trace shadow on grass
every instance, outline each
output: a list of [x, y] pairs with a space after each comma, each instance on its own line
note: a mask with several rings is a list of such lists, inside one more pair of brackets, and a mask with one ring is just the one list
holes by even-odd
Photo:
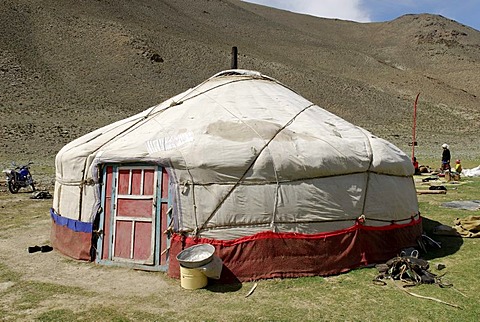
[[222, 269], [222, 274], [221, 272], [220, 280], [212, 280], [207, 287], [208, 290], [212, 292], [222, 293], [226, 293], [239, 291], [242, 287], [242, 283], [240, 281], [230, 269], [224, 265]]
[[423, 229], [427, 235], [429, 237], [441, 244], [441, 248], [427, 248], [427, 253], [422, 256], [425, 260], [429, 260], [444, 257], [456, 253], [460, 249], [463, 244], [463, 238], [455, 236], [435, 235], [433, 233], [433, 229], [438, 226], [442, 224], [440, 222], [423, 217]]
[[206, 289], [212, 292], [219, 293], [223, 293], [236, 292], [242, 289], [242, 285], [240, 282], [236, 283], [225, 284], [221, 284], [221, 282], [213, 282], [206, 287]]

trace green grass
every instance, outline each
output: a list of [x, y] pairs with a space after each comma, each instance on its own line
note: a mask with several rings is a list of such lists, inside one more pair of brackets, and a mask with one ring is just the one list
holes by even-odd
[[19, 283], [11, 289], [11, 292], [16, 293], [20, 295], [14, 305], [21, 310], [25, 310], [34, 308], [40, 305], [40, 303], [46, 300], [66, 294], [70, 296], [74, 295], [77, 297], [88, 296], [94, 293], [79, 287], [68, 286], [52, 283], [39, 282], [26, 280]]
[[44, 214], [48, 214], [48, 210], [52, 204], [52, 199], [44, 199], [42, 200], [30, 199], [31, 193], [30, 191], [21, 191], [14, 195], [8, 192], [0, 193], [0, 206], [1, 210], [0, 221], [0, 239], [10, 235], [14, 233], [14, 229], [31, 225], [37, 221], [49, 218]]
[[[431, 249], [425, 257], [430, 263], [432, 273], [445, 274], [443, 280], [453, 284], [453, 288], [441, 288], [436, 285], [421, 285], [407, 289], [417, 294], [432, 297], [461, 307], [456, 308], [440, 303], [411, 296], [391, 283], [383, 287], [372, 282], [377, 273], [375, 268], [358, 269], [339, 276], [261, 280], [251, 297], [244, 297], [255, 283], [251, 282], [238, 285], [223, 285], [211, 284], [206, 289], [194, 290], [182, 290], [179, 280], [174, 280], [161, 273], [136, 272], [127, 269], [105, 267], [58, 257], [59, 265], [66, 266], [73, 272], [89, 266], [95, 272], [91, 276], [106, 272], [114, 276], [146, 277], [150, 283], [167, 283], [165, 292], [132, 295], [121, 291], [121, 280], [118, 288], [93, 290], [86, 286], [62, 285], [56, 279], [46, 282], [36, 281], [15, 267], [9, 267], [8, 262], [0, 263], [0, 315], [5, 321], [28, 320], [51, 321], [227, 321], [416, 321], [477, 321], [480, 314], [480, 296], [477, 285], [480, 240], [432, 235], [433, 228], [438, 224], [452, 225], [455, 218], [478, 214], [478, 212], [446, 208], [441, 205], [447, 201], [480, 199], [480, 179], [462, 179], [461, 184], [446, 184], [448, 191], [443, 195], [419, 195], [420, 210], [424, 219], [424, 229], [429, 236], [442, 243], [442, 249]], [[1, 227], [10, 226], [9, 233], [0, 232], [0, 242], [5, 238], [15, 238], [15, 233], [41, 221], [48, 230], [48, 210], [52, 201], [40, 202], [23, 197], [1, 193], [0, 198], [3, 206], [0, 221]], [[437, 262], [447, 265], [444, 270], [438, 271], [433, 267]], [[81, 280], [84, 276], [71, 274]], [[139, 283], [139, 289], [147, 286]], [[97, 283], [94, 277], [90, 284]]]
[[[88, 297], [94, 295], [95, 293], [79, 287], [62, 285], [54, 283], [48, 283], [29, 280], [22, 273], [8, 267], [8, 266], [0, 262], [0, 286], [5, 286], [0, 288], [0, 315], [5, 320], [22, 320], [29, 319], [30, 312], [41, 306], [46, 300], [50, 301], [56, 297], [69, 296], [73, 296], [77, 298]], [[56, 310], [60, 312], [65, 310]]]
[[21, 274], [10, 269], [4, 264], [0, 262], [0, 283], [15, 283], [19, 281], [21, 277]]
[[73, 310], [65, 309], [52, 310], [39, 315], [38, 320], [41, 321], [76, 321], [74, 320], [83, 321], [115, 321], [119, 322], [136, 320], [147, 321], [155, 321], [155, 317], [150, 315], [146, 315], [141, 312], [137, 315], [129, 317], [123, 312], [119, 312], [118, 308], [110, 308], [101, 306], [97, 306], [91, 309], [75, 312]]

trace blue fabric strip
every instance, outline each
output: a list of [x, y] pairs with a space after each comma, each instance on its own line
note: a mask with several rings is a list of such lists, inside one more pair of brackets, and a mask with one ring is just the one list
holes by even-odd
[[71, 219], [58, 215], [52, 207], [50, 211], [51, 216], [56, 225], [65, 226], [71, 230], [77, 232], [92, 233], [93, 227], [93, 223], [83, 222], [76, 220]]

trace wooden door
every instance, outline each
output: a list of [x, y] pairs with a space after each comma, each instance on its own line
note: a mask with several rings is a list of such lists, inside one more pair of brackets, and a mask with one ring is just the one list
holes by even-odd
[[119, 167], [118, 170], [116, 190], [114, 205], [113, 220], [112, 260], [133, 262], [137, 263], [154, 265], [155, 223], [156, 201], [156, 189], [157, 175], [155, 167]]
[[141, 269], [156, 270], [167, 270], [168, 264], [169, 235], [165, 233], [172, 222], [171, 203], [169, 191], [169, 177], [165, 168], [156, 166], [140, 165], [125, 166], [113, 165], [105, 165], [103, 173], [102, 205], [99, 220], [100, 233], [97, 243], [97, 262], [105, 264], [134, 265]]

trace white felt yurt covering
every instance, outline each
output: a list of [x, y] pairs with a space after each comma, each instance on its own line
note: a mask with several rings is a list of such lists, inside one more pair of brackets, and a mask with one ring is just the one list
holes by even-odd
[[231, 70], [218, 73], [198, 86], [134, 116], [106, 126], [77, 139], [62, 148], [56, 158], [56, 180], [53, 209], [60, 216], [88, 223], [93, 222], [100, 206], [101, 198], [101, 169], [104, 164], [127, 163], [153, 164], [165, 167], [169, 174], [173, 196], [174, 231], [188, 237], [228, 241], [267, 231], [277, 233], [316, 234], [349, 228], [361, 218], [363, 225], [375, 227], [409, 223], [418, 213], [417, 197], [412, 177], [414, 170], [409, 157], [392, 144], [348, 122], [307, 100], [279, 82], [257, 72], [242, 70]]

